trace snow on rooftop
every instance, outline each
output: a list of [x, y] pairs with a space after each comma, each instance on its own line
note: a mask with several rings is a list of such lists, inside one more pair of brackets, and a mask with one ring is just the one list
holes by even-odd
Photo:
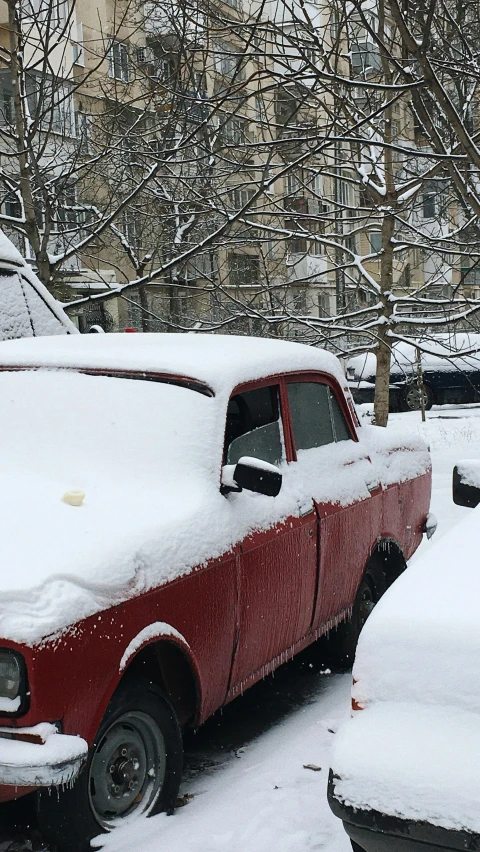
[[328, 352], [301, 344], [250, 337], [204, 334], [121, 334], [77, 335], [70, 337], [7, 341], [0, 344], [0, 365], [59, 367], [138, 370], [185, 376], [206, 382], [216, 393], [228, 386], [228, 391], [237, 384], [277, 373], [307, 370], [320, 370], [334, 375], [343, 386], [346, 382], [338, 359]]

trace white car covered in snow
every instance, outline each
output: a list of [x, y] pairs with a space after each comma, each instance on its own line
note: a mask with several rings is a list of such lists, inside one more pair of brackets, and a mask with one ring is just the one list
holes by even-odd
[[[336, 737], [329, 782], [329, 802], [334, 814], [341, 818], [355, 852], [416, 852], [420, 850], [480, 850], [480, 775], [477, 762], [480, 751], [480, 637], [477, 593], [480, 589], [478, 557], [479, 510], [475, 510], [411, 566], [382, 599], [361, 633], [353, 670], [352, 717]], [[453, 494], [456, 504], [474, 507], [480, 502], [480, 462], [466, 461], [454, 468]]]
[[54, 297], [51, 295], [13, 244], [0, 229], [0, 341], [16, 338], [72, 334], [78, 334], [78, 330], [68, 317]]

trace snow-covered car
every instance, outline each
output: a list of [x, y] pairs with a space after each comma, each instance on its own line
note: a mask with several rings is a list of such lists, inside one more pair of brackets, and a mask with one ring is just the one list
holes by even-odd
[[78, 334], [78, 330], [67, 316], [59, 304], [40, 281], [31, 268], [10, 240], [0, 230], [0, 341], [16, 338], [66, 334]]
[[[334, 814], [342, 820], [355, 852], [405, 852], [480, 849], [480, 778], [477, 765], [480, 751], [480, 680], [477, 667], [480, 654], [477, 595], [480, 588], [478, 549], [479, 507], [417, 560], [385, 595], [361, 633], [353, 669], [352, 717], [336, 736], [329, 781], [329, 801]], [[480, 502], [480, 462], [464, 461], [454, 469], [453, 493], [456, 504], [474, 507]]]
[[331, 355], [308, 346], [277, 341], [195, 334], [111, 334], [0, 342], [0, 389], [3, 405], [0, 426], [0, 509], [2, 571], [0, 609], [0, 800], [7, 801], [36, 788], [41, 829], [57, 851], [88, 850], [90, 838], [132, 815], [172, 808], [179, 786], [182, 762], [181, 726], [196, 725], [318, 637], [336, 627], [336, 648], [346, 661], [352, 660], [359, 631], [374, 603], [400, 573], [421, 540], [428, 516], [431, 481], [430, 456], [422, 439], [359, 424], [339, 362]]
[[[480, 401], [480, 335], [472, 333], [457, 333], [452, 335], [439, 335], [419, 343], [423, 350], [420, 355], [423, 389], [418, 382], [418, 350], [414, 343], [398, 342], [393, 345], [390, 375], [390, 411], [420, 410], [422, 393], [425, 407], [429, 410], [433, 404], [470, 403]], [[356, 356], [348, 361], [346, 371], [350, 389], [356, 403], [374, 403], [376, 360], [374, 353], [370, 352]]]

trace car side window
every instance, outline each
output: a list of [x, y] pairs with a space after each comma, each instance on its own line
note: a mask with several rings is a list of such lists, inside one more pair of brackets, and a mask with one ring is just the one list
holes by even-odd
[[280, 463], [285, 457], [284, 445], [280, 421], [279, 386], [269, 386], [237, 394], [230, 399], [227, 411], [227, 416], [224, 459], [226, 464], [236, 464], [242, 456], [249, 456], [274, 464]]
[[336, 399], [329, 386], [319, 382], [289, 382], [287, 388], [295, 445], [297, 450], [308, 449], [351, 438], [344, 416]]

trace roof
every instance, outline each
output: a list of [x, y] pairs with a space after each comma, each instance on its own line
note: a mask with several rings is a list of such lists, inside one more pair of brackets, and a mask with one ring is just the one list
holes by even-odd
[[278, 373], [312, 370], [323, 371], [335, 376], [341, 384], [345, 384], [344, 374], [336, 357], [322, 350], [301, 344], [242, 336], [186, 333], [180, 334], [122, 334], [81, 335], [12, 340], [0, 342], [0, 365], [57, 368], [63, 367], [84, 369], [137, 370], [189, 377], [209, 385], [216, 393], [230, 389], [239, 383]]

